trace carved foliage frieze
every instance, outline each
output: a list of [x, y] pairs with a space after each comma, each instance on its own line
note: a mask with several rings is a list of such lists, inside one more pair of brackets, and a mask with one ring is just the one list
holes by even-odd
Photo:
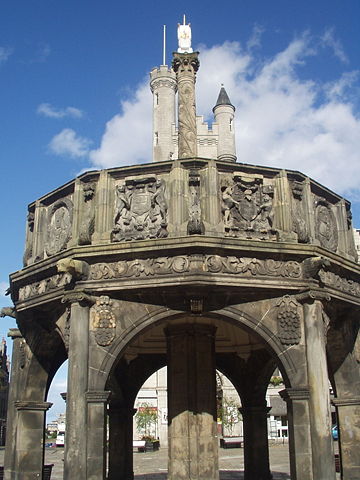
[[72, 279], [72, 275], [69, 273], [60, 273], [41, 280], [27, 285], [19, 289], [19, 300], [22, 301], [32, 297], [46, 293], [50, 291], [58, 288], [62, 288], [71, 283]]
[[97, 298], [95, 305], [92, 308], [92, 327], [96, 341], [100, 346], [107, 346], [111, 344], [115, 337], [116, 327], [116, 319], [114, 313], [112, 309], [112, 300], [107, 296], [101, 296]]
[[278, 304], [277, 309], [278, 337], [283, 345], [295, 345], [299, 343], [301, 338], [301, 327], [300, 320], [299, 307], [298, 303], [289, 296], [284, 296]]
[[114, 226], [111, 237], [113, 242], [136, 240], [167, 237], [167, 205], [165, 197], [165, 181], [153, 177], [129, 179], [123, 184], [116, 185], [116, 199], [114, 221]]
[[322, 283], [327, 286], [334, 288], [348, 294], [358, 297], [360, 297], [360, 283], [342, 277], [332, 272], [323, 270], [321, 269], [319, 272], [319, 277]]
[[71, 237], [71, 232], [73, 216], [73, 205], [70, 199], [64, 198], [57, 201], [49, 208], [47, 222], [47, 234], [46, 251], [47, 255], [53, 255], [67, 248], [67, 244]]
[[320, 242], [321, 246], [327, 249], [332, 251], [336, 251], [338, 246], [338, 231], [336, 219], [330, 204], [326, 200], [322, 198], [318, 198], [314, 205], [316, 205], [315, 212], [315, 217], [316, 237]]
[[295, 261], [290, 261], [284, 262], [271, 259], [263, 260], [254, 258], [229, 256], [224, 257], [217, 255], [182, 255], [184, 256], [149, 258], [145, 259], [126, 260], [110, 263], [99, 263], [95, 264], [90, 267], [90, 280], [99, 280], [117, 278], [146, 277], [193, 272], [225, 273], [250, 277], [257, 276], [277, 277], [298, 279], [302, 277], [302, 271], [301, 264]]
[[224, 184], [221, 188], [222, 206], [222, 211], [225, 230], [225, 235], [245, 238], [274, 239], [274, 232], [272, 228], [273, 220], [273, 210], [272, 206], [274, 193], [272, 185], [263, 185], [263, 178], [259, 176], [241, 175], [235, 174], [231, 183]]

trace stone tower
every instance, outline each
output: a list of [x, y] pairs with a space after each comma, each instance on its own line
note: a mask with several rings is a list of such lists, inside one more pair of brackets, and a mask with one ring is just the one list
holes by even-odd
[[177, 86], [175, 74], [166, 64], [152, 70], [150, 74], [150, 87], [153, 94], [153, 162], [164, 161], [171, 159], [174, 153], [172, 134], [173, 127], [175, 123], [175, 95], [177, 90]]
[[234, 120], [235, 107], [231, 103], [225, 88], [222, 86], [220, 90], [218, 98], [213, 110], [215, 121], [218, 125], [218, 140], [217, 157], [219, 160], [236, 161], [235, 133]]

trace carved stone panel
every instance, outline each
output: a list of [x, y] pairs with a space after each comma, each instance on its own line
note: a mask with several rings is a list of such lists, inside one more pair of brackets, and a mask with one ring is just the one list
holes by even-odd
[[205, 229], [201, 217], [200, 191], [200, 177], [197, 171], [190, 171], [189, 178], [189, 191], [190, 195], [189, 208], [189, 219], [187, 227], [187, 232], [189, 235], [200, 234], [204, 234]]
[[92, 309], [92, 326], [94, 333], [95, 338], [98, 345], [103, 346], [107, 346], [111, 344], [115, 337], [116, 321], [115, 316], [112, 309], [112, 300], [107, 296], [100, 296], [96, 301], [95, 305]]
[[316, 202], [315, 216], [316, 234], [317, 239], [320, 241], [321, 246], [327, 249], [336, 252], [338, 245], [338, 231], [336, 219], [334, 214], [331, 209], [331, 205], [324, 199], [318, 199]]
[[222, 185], [222, 210], [225, 229], [225, 235], [244, 238], [269, 239], [274, 239], [274, 232], [272, 228], [273, 220], [272, 202], [274, 193], [272, 185], [264, 185], [262, 177], [242, 174], [244, 175], [233, 175], [233, 183]]
[[309, 234], [307, 224], [305, 217], [303, 203], [303, 194], [304, 184], [303, 182], [293, 181], [291, 187], [292, 185], [292, 192], [293, 196], [292, 203], [292, 217], [293, 231], [297, 234], [299, 243], [309, 243]]
[[94, 232], [95, 222], [95, 209], [93, 205], [93, 200], [95, 192], [96, 187], [95, 183], [90, 182], [83, 185], [83, 196], [84, 202], [82, 215], [82, 219], [79, 230], [79, 245], [86, 245], [91, 244], [91, 237]]
[[46, 251], [47, 255], [53, 255], [67, 248], [67, 244], [71, 237], [71, 232], [73, 216], [73, 205], [70, 199], [64, 198], [54, 203], [50, 208], [48, 213], [47, 232], [47, 236]]
[[151, 238], [156, 238], [167, 237], [167, 204], [165, 198], [165, 181], [152, 177], [129, 179], [116, 187], [116, 200], [114, 220], [114, 226], [111, 238], [113, 242], [136, 240]]
[[289, 296], [284, 296], [281, 300], [278, 305], [277, 317], [278, 323], [278, 336], [280, 340], [283, 345], [294, 345], [299, 343], [301, 338], [301, 331], [300, 322], [299, 307], [298, 303]]

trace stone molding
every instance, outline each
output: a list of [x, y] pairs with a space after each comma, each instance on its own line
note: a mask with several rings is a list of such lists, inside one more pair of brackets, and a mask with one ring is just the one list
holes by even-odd
[[18, 411], [22, 410], [35, 411], [47, 411], [53, 404], [54, 403], [48, 402], [27, 401], [15, 401], [15, 406]]
[[18, 328], [10, 328], [7, 334], [7, 336], [14, 340], [17, 338], [23, 338], [23, 336]]
[[310, 396], [310, 392], [308, 388], [304, 387], [298, 387], [293, 388], [287, 388], [278, 392], [282, 399], [287, 402], [289, 401], [304, 400], [309, 400]]
[[177, 84], [175, 79], [165, 78], [167, 79], [161, 78], [157, 78], [152, 80], [150, 84], [150, 88], [152, 93], [157, 89], [163, 87], [172, 88], [176, 93], [177, 89]]
[[111, 395], [111, 391], [87, 391], [86, 394], [86, 399], [87, 403], [106, 403]]
[[74, 303], [78, 303], [82, 305], [91, 305], [95, 303], [96, 301], [96, 297], [90, 295], [84, 292], [80, 291], [71, 291], [73, 292], [69, 292], [65, 293], [61, 301], [61, 303], [68, 303], [72, 304]]
[[98, 280], [118, 278], [145, 277], [152, 277], [158, 275], [163, 275], [185, 273], [197, 273], [201, 272], [239, 275], [247, 277], [262, 276], [302, 279], [302, 272], [301, 263], [294, 261], [288, 261], [284, 262], [271, 259], [264, 260], [247, 257], [224, 256], [214, 255], [184, 255], [172, 257], [164, 257], [130, 260], [126, 260], [110, 263], [99, 263], [91, 266], [89, 280]]
[[315, 302], [316, 301], [328, 301], [332, 300], [330, 294], [326, 291], [319, 289], [312, 289], [301, 293], [297, 295], [295, 295], [296, 299], [301, 303], [308, 303], [310, 304]]
[[360, 397], [354, 397], [352, 398], [333, 398], [331, 401], [332, 404], [336, 407], [349, 406], [353, 406], [360, 405]]

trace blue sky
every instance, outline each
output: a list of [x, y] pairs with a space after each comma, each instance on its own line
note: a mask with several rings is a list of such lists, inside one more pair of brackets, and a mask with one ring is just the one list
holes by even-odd
[[[211, 121], [211, 111], [223, 82], [236, 109], [237, 153], [239, 161], [276, 166], [300, 170], [353, 201], [354, 225], [360, 227], [360, 101], [360, 43], [359, 32], [360, 0], [324, 1], [258, 0], [176, 2], [160, 1], [137, 2], [65, 0], [15, 0], [0, 3], [0, 149], [2, 173], [1, 203], [2, 207], [2, 234], [0, 238], [0, 299], [5, 306], [10, 302], [3, 295], [9, 273], [21, 269], [27, 204], [74, 177], [84, 170], [151, 161], [151, 95], [148, 85], [148, 71], [162, 62], [162, 25], [167, 24], [167, 63], [171, 62], [171, 52], [177, 48], [176, 27], [185, 12], [192, 27], [193, 47], [199, 50], [201, 63], [197, 84], [197, 111]], [[63, 371], [57, 378], [52, 400], [65, 388]], [[3, 336], [14, 323], [9, 319], [2, 319], [0, 332]], [[64, 409], [61, 399], [55, 413]]]

